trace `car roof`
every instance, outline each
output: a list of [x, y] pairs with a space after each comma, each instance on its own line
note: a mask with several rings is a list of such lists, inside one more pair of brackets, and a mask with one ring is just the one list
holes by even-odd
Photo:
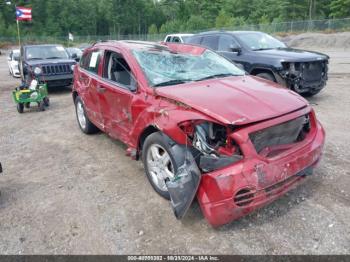
[[264, 32], [256, 31], [232, 31], [220, 30], [216, 30], [214, 31], [210, 31], [202, 32], [196, 35], [200, 36], [198, 35], [214, 34], [226, 33], [227, 34], [235, 34], [233, 35], [238, 34], [236, 35], [240, 34], [257, 33], [262, 33]]
[[167, 50], [167, 46], [163, 44], [161, 44], [154, 42], [142, 41], [122, 40], [110, 40], [108, 41], [104, 41], [98, 42], [92, 45], [91, 47], [96, 46], [119, 46], [128, 49], [140, 49], [155, 48], [159, 49], [166, 48]]
[[129, 50], [140, 50], [145, 49], [152, 50], [166, 50], [184, 53], [201, 53], [208, 48], [201, 46], [189, 44], [171, 43], [160, 43], [144, 41], [121, 40], [111, 40], [109, 41], [104, 41], [95, 43], [91, 48], [94, 47], [105, 46], [109, 47], [113, 46], [116, 47], [120, 47]]
[[23, 45], [23, 47], [43, 47], [58, 46], [63, 46], [60, 44], [35, 44], [33, 45]]
[[177, 36], [181, 37], [184, 36], [191, 36], [194, 34], [188, 33], [180, 33], [178, 34], [169, 34], [165, 37], [172, 36], [172, 37]]

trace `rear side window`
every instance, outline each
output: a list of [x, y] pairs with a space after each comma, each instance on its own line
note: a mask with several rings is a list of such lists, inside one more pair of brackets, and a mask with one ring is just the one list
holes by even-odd
[[93, 73], [97, 74], [98, 72], [98, 67], [100, 62], [101, 56], [101, 52], [98, 50], [94, 50], [83, 55], [83, 56], [80, 62], [80, 66], [84, 69]]
[[218, 48], [218, 36], [204, 36], [201, 45], [208, 47], [214, 50], [217, 50]]
[[202, 37], [200, 36], [198, 37], [191, 37], [188, 41], [188, 43], [197, 44], [199, 45], [201, 43]]

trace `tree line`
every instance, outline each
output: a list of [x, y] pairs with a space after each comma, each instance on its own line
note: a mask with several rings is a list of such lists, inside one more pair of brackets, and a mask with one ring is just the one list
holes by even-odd
[[29, 22], [20, 22], [22, 34], [36, 36], [65, 36], [70, 32], [76, 35], [113, 35], [171, 33], [176, 32], [188, 32], [212, 28], [220, 28], [251, 24], [264, 24], [277, 22], [301, 20], [350, 17], [350, 0], [98, 0], [26, 0], [18, 1], [0, 0], [0, 36], [16, 36], [15, 5], [32, 7], [33, 20]]

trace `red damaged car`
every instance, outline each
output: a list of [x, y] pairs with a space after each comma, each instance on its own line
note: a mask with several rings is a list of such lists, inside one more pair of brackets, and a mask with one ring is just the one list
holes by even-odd
[[79, 65], [75, 66], [73, 95], [78, 123], [83, 133], [90, 134], [100, 130], [125, 143], [128, 148], [126, 153], [135, 159], [142, 159], [148, 179], [155, 191], [170, 201], [177, 218], [182, 218], [196, 196], [206, 219], [214, 226], [225, 224], [273, 201], [304, 180], [312, 171], [320, 159], [325, 138], [325, 133], [314, 112], [305, 99], [293, 92], [269, 81], [248, 75], [224, 58], [203, 47], [188, 45], [122, 41], [99, 42], [85, 51]]

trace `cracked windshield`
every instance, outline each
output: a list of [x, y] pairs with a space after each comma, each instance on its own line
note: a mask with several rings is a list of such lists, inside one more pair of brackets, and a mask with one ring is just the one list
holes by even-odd
[[180, 53], [175, 53], [168, 50], [134, 50], [134, 54], [141, 67], [146, 75], [150, 85], [154, 87], [180, 84], [195, 81], [200, 81], [213, 78], [220, 78], [228, 76], [240, 76], [246, 73], [222, 57], [208, 50], [199, 55], [184, 54]]

